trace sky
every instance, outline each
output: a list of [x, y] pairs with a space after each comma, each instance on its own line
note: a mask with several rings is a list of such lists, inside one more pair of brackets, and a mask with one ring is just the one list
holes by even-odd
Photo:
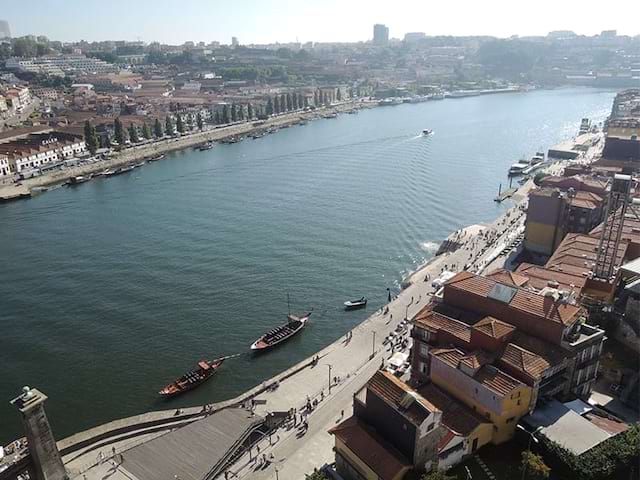
[[535, 35], [544, 35], [553, 30], [572, 30], [579, 34], [594, 35], [603, 30], [617, 29], [619, 34], [640, 35], [640, 0], [538, 0], [534, 1], [500, 0], [223, 0], [0, 0], [0, 18], [8, 21], [14, 37], [30, 34], [45, 35], [51, 39], [65, 41], [138, 40], [177, 44], [194, 41], [230, 43], [231, 36], [237, 36], [241, 44], [287, 42], [365, 41], [372, 38], [373, 23], [387, 24], [392, 38], [402, 38], [406, 32], [424, 32], [428, 35], [490, 35], [499, 37]]

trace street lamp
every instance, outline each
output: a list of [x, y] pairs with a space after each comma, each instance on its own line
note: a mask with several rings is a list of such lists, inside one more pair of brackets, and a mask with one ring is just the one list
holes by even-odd
[[376, 331], [374, 330], [372, 330], [372, 354], [371, 358], [373, 358], [375, 355], [375, 345]]
[[[542, 430], [542, 426], [537, 427], [534, 431], [531, 432], [527, 430], [521, 425], [517, 423], [516, 427], [520, 430], [526, 433], [529, 437], [527, 448], [526, 450], [530, 452], [531, 443], [532, 439], [536, 444], [540, 441], [534, 436]], [[521, 480], [524, 480], [527, 472], [527, 464], [525, 463], [523, 467], [522, 473]]]
[[331, 391], [331, 387], [332, 381], [331, 372], [332, 366], [331, 364], [327, 364], [329, 376], [329, 385], [328, 392], [330, 395]]

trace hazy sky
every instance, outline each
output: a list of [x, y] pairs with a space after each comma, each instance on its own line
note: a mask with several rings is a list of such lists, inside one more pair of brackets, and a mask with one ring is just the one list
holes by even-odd
[[98, 0], [0, 0], [0, 18], [9, 21], [13, 36], [41, 34], [61, 41], [122, 39], [182, 43], [187, 40], [208, 42], [214, 40], [229, 43], [232, 35], [238, 37], [241, 43], [261, 43], [298, 41], [355, 41], [371, 39], [373, 23], [385, 23], [390, 29], [390, 37], [402, 38], [406, 32], [421, 31], [431, 35], [490, 35], [505, 37], [512, 35], [543, 35], [552, 30], [573, 30], [578, 34], [592, 35], [608, 29], [617, 29], [619, 34], [640, 35], [640, 0], [538, 0], [534, 1], [494, 0], [301, 0]]

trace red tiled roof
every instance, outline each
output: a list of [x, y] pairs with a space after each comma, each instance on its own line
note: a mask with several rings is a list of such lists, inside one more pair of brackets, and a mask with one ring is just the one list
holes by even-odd
[[[516, 312], [522, 312], [536, 317], [543, 321], [548, 321], [565, 325], [571, 325], [582, 315], [582, 309], [573, 305], [559, 303], [550, 297], [546, 297], [521, 289], [515, 288], [516, 292], [508, 303], [509, 307]], [[460, 272], [445, 284], [445, 303], [447, 296], [447, 289], [454, 289], [487, 299], [489, 298], [489, 294], [496, 284], [502, 284], [494, 280], [467, 272]]]
[[557, 282], [561, 289], [569, 291], [574, 290], [578, 296], [586, 282], [586, 277], [568, 272], [562, 272], [531, 264], [525, 263], [518, 266], [516, 272], [523, 276], [526, 276], [529, 280], [529, 286], [537, 290], [541, 290], [546, 287], [550, 281]]
[[503, 363], [525, 374], [534, 380], [538, 380], [542, 378], [543, 373], [552, 366], [550, 363], [543, 358], [513, 343], [508, 343], [498, 359], [498, 364]]
[[456, 435], [454, 432], [445, 426], [445, 434], [439, 441], [437, 445], [437, 449], [438, 453], [442, 452], [443, 450], [446, 446]]
[[487, 316], [478, 322], [473, 326], [473, 329], [477, 330], [491, 337], [498, 339], [510, 334], [516, 329], [516, 327], [508, 323], [499, 320], [491, 316]]
[[522, 383], [509, 375], [494, 367], [489, 365], [486, 365], [479, 370], [473, 378], [479, 383], [483, 385], [498, 394], [504, 396], [508, 394], [516, 388], [523, 384]]
[[432, 383], [430, 383], [419, 388], [419, 393], [432, 404], [442, 411], [442, 423], [449, 429], [462, 436], [469, 436], [479, 425], [489, 422], [478, 414], [460, 402]]
[[[367, 385], [368, 390], [393, 407], [405, 415], [410, 421], [419, 426], [431, 413], [437, 411], [436, 407], [431, 404], [423, 398], [413, 389], [390, 373], [382, 370], [376, 372]], [[412, 395], [414, 400], [408, 408], [404, 408], [401, 404], [406, 395]]]
[[509, 271], [504, 269], [498, 269], [485, 276], [495, 280], [502, 283], [512, 285], [517, 287], [521, 287], [527, 284], [528, 278], [518, 274], [518, 273]]
[[[567, 234], [546, 264], [545, 267], [552, 270], [565, 271], [564, 267], [578, 267], [573, 269], [571, 268], [565, 270], [572, 272], [578, 270], [586, 279], [586, 274], [594, 269], [599, 241], [598, 237], [592, 234], [588, 235], [580, 234]], [[627, 243], [621, 242], [618, 248], [616, 259], [616, 264], [621, 265], [627, 249]]]
[[419, 326], [433, 332], [443, 330], [467, 344], [469, 344], [471, 336], [470, 327], [466, 324], [458, 320], [453, 319], [436, 311], [432, 310], [432, 305], [427, 305], [414, 317], [413, 322]]
[[465, 355], [465, 353], [455, 348], [438, 348], [434, 349], [431, 349], [429, 353], [433, 356], [436, 357], [446, 363], [453, 368], [457, 368], [461, 360]]
[[383, 480], [393, 480], [403, 469], [412, 467], [411, 463], [399, 451], [363, 422], [355, 417], [351, 417], [330, 429], [329, 433], [337, 437], [363, 462]]

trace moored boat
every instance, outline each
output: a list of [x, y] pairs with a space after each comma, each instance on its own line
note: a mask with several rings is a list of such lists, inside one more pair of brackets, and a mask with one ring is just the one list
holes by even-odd
[[213, 376], [225, 360], [239, 355], [233, 355], [219, 358], [214, 360], [202, 360], [198, 363], [197, 368], [188, 372], [163, 388], [158, 392], [161, 396], [168, 397], [177, 395], [193, 389], [200, 385]]
[[367, 303], [367, 299], [365, 297], [361, 297], [361, 298], [356, 300], [352, 300], [344, 302], [345, 310], [352, 310], [356, 309], [363, 308], [365, 307]]
[[91, 175], [86, 176], [80, 175], [76, 176], [73, 176], [69, 178], [68, 185], [75, 185], [87, 182], [91, 180]]
[[287, 315], [288, 322], [269, 331], [254, 342], [251, 346], [251, 350], [256, 351], [264, 351], [274, 347], [286, 341], [303, 329], [312, 312], [307, 312], [300, 317], [291, 314]]
[[165, 158], [165, 154], [162, 154], [155, 156], [148, 159], [147, 161], [149, 162], [153, 162]]
[[212, 142], [208, 142], [198, 146], [198, 150], [200, 151], [204, 151], [212, 149], [214, 145]]

